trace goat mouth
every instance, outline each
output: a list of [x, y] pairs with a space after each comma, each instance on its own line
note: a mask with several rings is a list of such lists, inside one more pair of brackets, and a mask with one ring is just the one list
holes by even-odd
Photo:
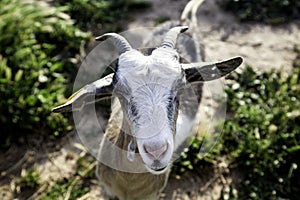
[[159, 166], [153, 167], [148, 167], [146, 164], [146, 169], [147, 167], [148, 171], [154, 174], [158, 174], [156, 175], [164, 173], [168, 168], [168, 164], [167, 166], [157, 167]]
[[164, 168], [154, 169], [148, 168], [149, 172], [153, 174], [158, 175], [165, 173], [167, 171], [167, 167], [162, 167]]
[[152, 169], [156, 172], [162, 172], [168, 167], [166, 166], [164, 167], [156, 169]]

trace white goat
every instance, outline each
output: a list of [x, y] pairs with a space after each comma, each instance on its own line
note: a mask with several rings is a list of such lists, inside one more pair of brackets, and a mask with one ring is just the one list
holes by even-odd
[[[64, 105], [54, 108], [53, 112], [62, 112], [81, 108], [85, 105], [104, 98], [110, 98], [114, 92], [116, 98], [112, 103], [112, 112], [106, 129], [105, 136], [100, 146], [99, 159], [107, 158], [120, 167], [116, 169], [99, 162], [96, 172], [100, 181], [110, 196], [118, 197], [120, 199], [158, 199], [158, 195], [162, 191], [166, 184], [170, 170], [171, 160], [174, 151], [177, 138], [177, 119], [182, 104], [180, 96], [188, 83], [213, 80], [224, 76], [238, 67], [242, 62], [242, 57], [237, 57], [226, 61], [208, 64], [204, 63], [181, 64], [179, 55], [175, 47], [177, 36], [188, 29], [185, 25], [170, 29], [166, 34], [165, 38], [160, 46], [152, 51], [149, 55], [145, 55], [132, 47], [124, 37], [115, 33], [107, 33], [95, 39], [101, 41], [110, 39], [119, 50], [118, 66], [116, 72], [86, 86], [78, 92]], [[134, 169], [142, 173], [125, 172], [128, 169]], [[114, 150], [113, 146], [117, 147], [123, 151]], [[138, 156], [132, 157], [135, 152]], [[119, 170], [122, 166], [125, 170]]]

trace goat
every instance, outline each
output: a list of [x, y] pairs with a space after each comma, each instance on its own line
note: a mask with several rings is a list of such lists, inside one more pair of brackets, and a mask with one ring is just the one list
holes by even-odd
[[133, 48], [123, 36], [115, 33], [107, 33], [95, 39], [101, 41], [108, 39], [116, 46], [119, 52], [117, 71], [84, 87], [76, 93], [64, 104], [53, 109], [54, 112], [63, 112], [79, 109], [88, 104], [106, 98], [116, 97], [112, 102], [112, 110], [106, 130], [100, 146], [98, 160], [106, 159], [118, 166], [117, 169], [99, 162], [97, 166], [96, 173], [102, 185], [110, 196], [122, 199], [157, 199], [167, 182], [170, 171], [171, 161], [174, 150], [178, 147], [177, 134], [178, 125], [177, 120], [181, 113], [180, 109], [182, 104], [181, 97], [183, 91], [188, 83], [211, 81], [226, 75], [238, 67], [242, 62], [242, 57], [236, 57], [225, 61], [213, 63], [198, 63], [184, 64], [180, 63], [180, 56], [175, 47], [178, 35], [186, 31], [189, 27], [183, 26], [172, 27], [167, 33], [161, 45], [147, 55]]

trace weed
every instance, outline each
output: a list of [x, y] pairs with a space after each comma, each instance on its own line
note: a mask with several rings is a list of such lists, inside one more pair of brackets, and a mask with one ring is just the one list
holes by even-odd
[[17, 179], [17, 182], [21, 189], [21, 190], [25, 188], [34, 188], [38, 186], [39, 185], [38, 182], [40, 178], [40, 175], [38, 171], [34, 168], [31, 169], [23, 174], [20, 178]]
[[208, 154], [208, 158], [199, 158], [199, 152], [202, 143], [199, 139], [193, 139], [192, 144], [175, 165], [174, 169], [176, 173], [181, 173], [187, 170], [193, 170], [200, 167], [209, 161], [212, 163], [220, 156], [226, 156], [230, 163], [229, 168], [232, 170], [237, 170], [244, 175], [244, 180], [238, 185], [230, 184], [231, 191], [236, 191], [229, 197], [234, 199], [237, 194], [239, 199], [296, 199], [300, 196], [299, 183], [300, 172], [299, 170], [300, 160], [299, 156], [300, 146], [300, 82], [299, 78], [300, 74], [300, 66], [295, 62], [294, 72], [291, 75], [284, 72], [273, 71], [267, 72], [260, 72], [249, 66], [241, 73], [232, 73], [228, 78], [228, 86], [226, 90], [228, 97], [228, 110], [234, 115], [225, 121], [223, 130], [223, 134], [213, 151]]
[[255, 21], [262, 22], [275, 25], [282, 24], [286, 22], [291, 20], [300, 18], [300, 2], [296, 0], [225, 0], [220, 3], [223, 8], [230, 11], [235, 15], [242, 21]]

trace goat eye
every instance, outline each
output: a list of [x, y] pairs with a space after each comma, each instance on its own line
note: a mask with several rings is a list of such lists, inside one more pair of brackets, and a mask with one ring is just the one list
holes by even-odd
[[177, 101], [177, 96], [171, 96], [168, 98], [170, 103], [173, 103]]
[[178, 100], [176, 95], [173, 100], [175, 102], [179, 101]]
[[178, 61], [179, 60], [179, 56], [178, 55], [174, 55], [173, 58], [174, 60]]
[[134, 102], [130, 103], [130, 109], [133, 116], [137, 116], [138, 114], [138, 112], [135, 104], [133, 103]]

